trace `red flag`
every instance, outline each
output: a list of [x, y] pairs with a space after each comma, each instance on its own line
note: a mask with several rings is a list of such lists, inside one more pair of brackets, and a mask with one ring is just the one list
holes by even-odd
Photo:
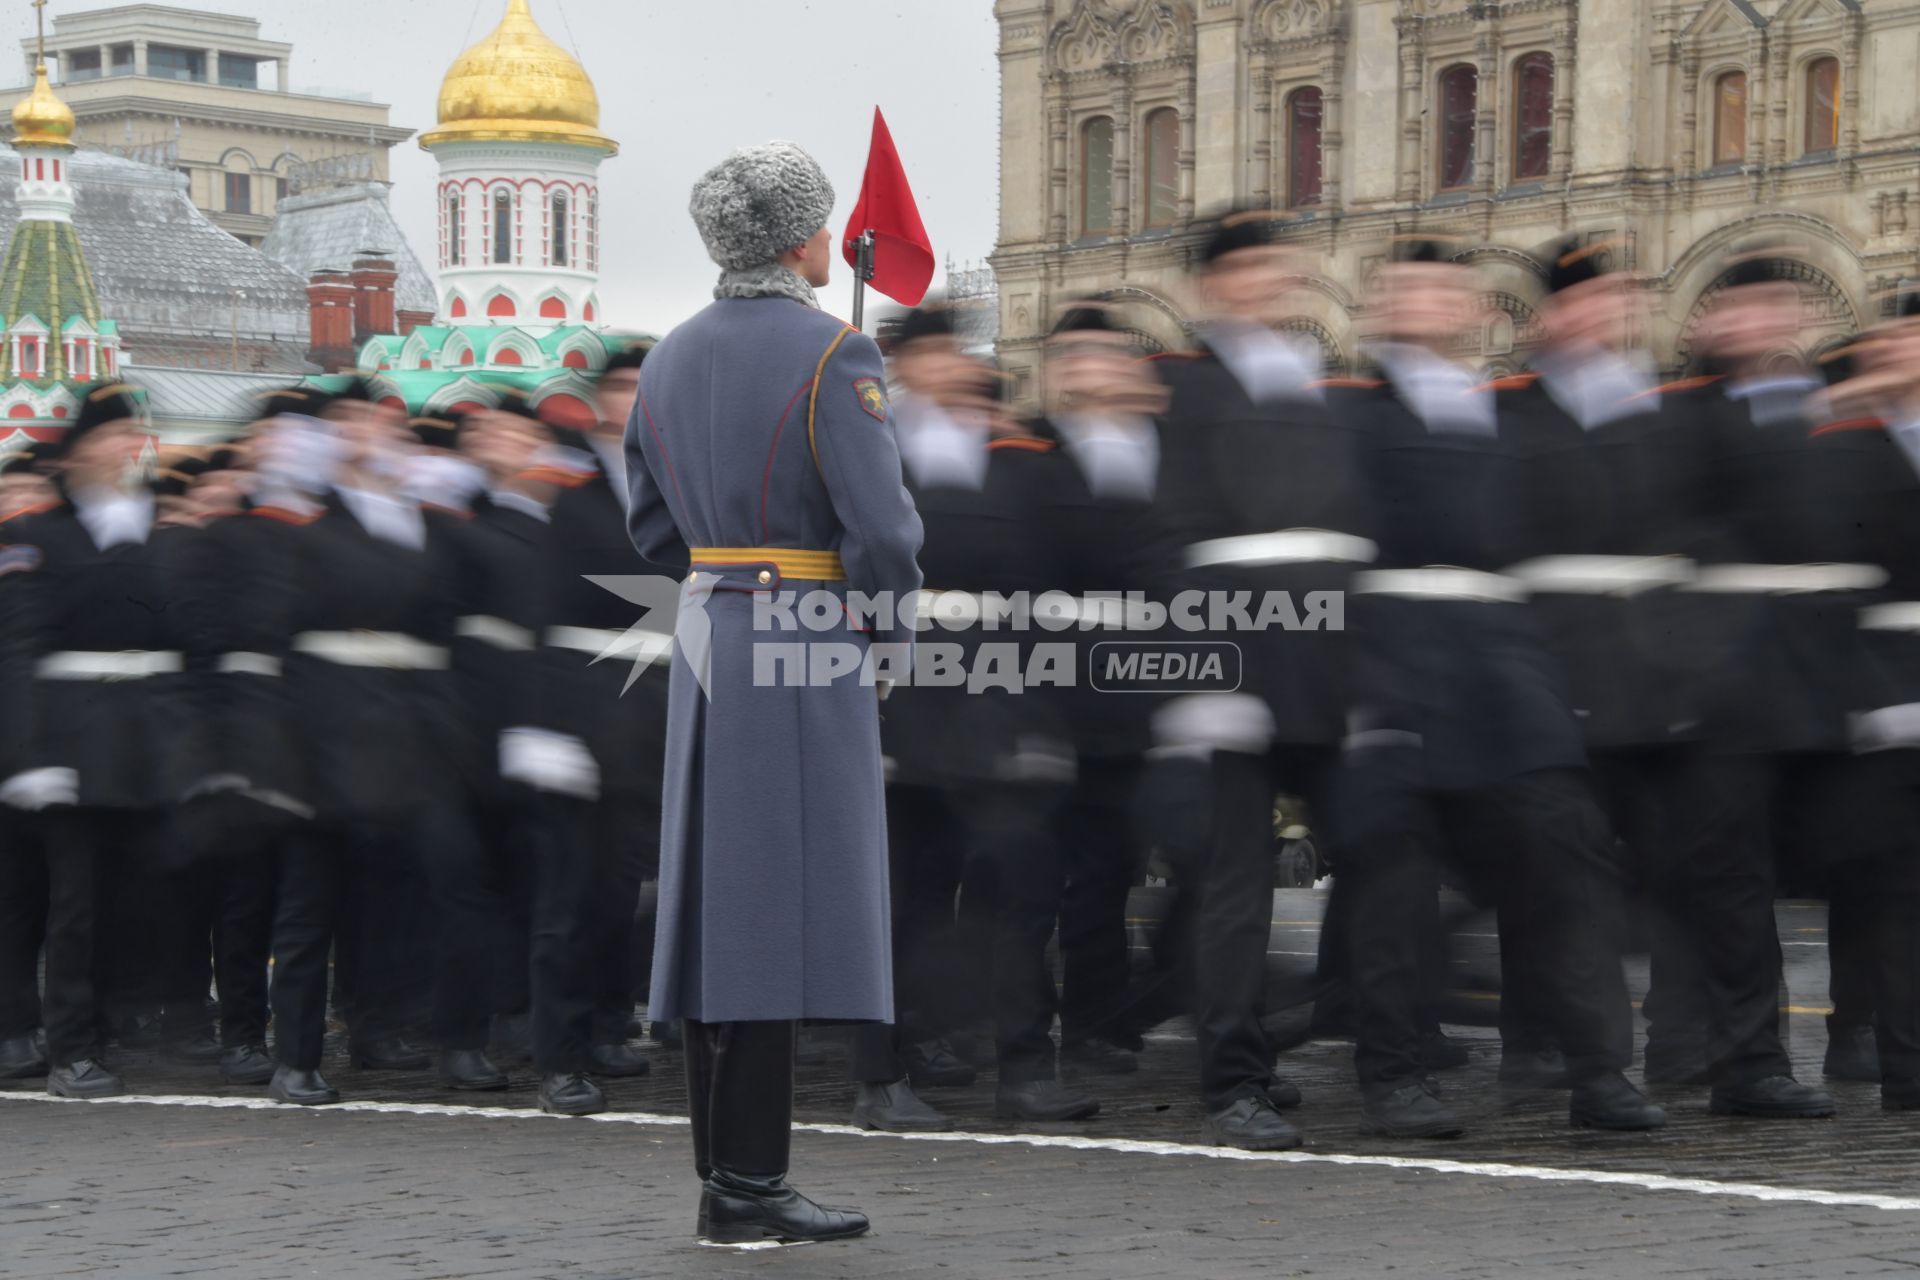
[[932, 248], [885, 119], [876, 106], [870, 153], [861, 193], [846, 230], [843, 251], [848, 263], [858, 269], [858, 239], [869, 230], [875, 234], [872, 287], [906, 306], [916, 306], [924, 299], [933, 277], [935, 262]]

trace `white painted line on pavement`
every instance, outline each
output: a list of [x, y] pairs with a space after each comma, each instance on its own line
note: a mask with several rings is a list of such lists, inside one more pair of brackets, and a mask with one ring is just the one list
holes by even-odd
[[[898, 1134], [869, 1131], [845, 1125], [797, 1123], [795, 1132], [885, 1140], [1025, 1147], [1288, 1164], [1341, 1165], [1550, 1182], [1613, 1186], [1777, 1202], [1920, 1212], [1920, 1198], [1721, 1181], [1654, 1174], [1469, 1161], [1297, 1151], [1261, 1152], [1181, 1143], [1043, 1134], [1002, 1134], [963, 1132]], [[69, 1100], [36, 1093], [0, 1091], [0, 1101], [93, 1105], [113, 1104], [314, 1113], [375, 1113], [499, 1120], [567, 1120], [534, 1109], [477, 1107], [442, 1104], [348, 1101], [317, 1108], [298, 1108], [257, 1097], [236, 1098], [195, 1095], [134, 1095], [88, 1100]], [[685, 1117], [646, 1112], [607, 1112], [579, 1119], [642, 1126], [686, 1127], [690, 1122]]]

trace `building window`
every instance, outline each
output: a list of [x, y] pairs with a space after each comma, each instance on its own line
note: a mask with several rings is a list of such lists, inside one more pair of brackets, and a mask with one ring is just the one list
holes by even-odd
[[492, 261], [496, 264], [512, 264], [513, 256], [512, 196], [508, 189], [502, 188], [495, 191], [493, 206], [493, 250]]
[[563, 267], [569, 265], [568, 246], [570, 227], [568, 218], [569, 204], [567, 194], [563, 191], [553, 193], [550, 203], [551, 234], [550, 247], [550, 262], [552, 266]]
[[587, 222], [586, 232], [589, 270], [597, 270], [599, 266], [598, 253], [598, 210], [597, 191], [590, 193], [588, 197]]
[[1439, 186], [1443, 191], [1471, 186], [1474, 176], [1477, 124], [1477, 70], [1472, 66], [1458, 65], [1443, 71], [1439, 83], [1441, 117]]
[[105, 73], [99, 49], [85, 50], [70, 50], [63, 54], [64, 67], [63, 82], [74, 82], [99, 78]]
[[1323, 113], [1323, 91], [1317, 87], [1306, 87], [1294, 91], [1285, 101], [1288, 136], [1287, 157], [1287, 207], [1296, 208], [1317, 205], [1321, 202], [1323, 171], [1322, 129]]
[[1721, 74], [1714, 83], [1712, 162], [1716, 165], [1740, 163], [1745, 159], [1747, 144], [1747, 76], [1742, 70]]
[[1516, 63], [1514, 75], [1515, 101], [1514, 179], [1519, 180], [1543, 178], [1548, 174], [1551, 162], [1554, 87], [1554, 65], [1552, 55], [1536, 51], [1523, 57]]
[[132, 75], [135, 68], [135, 49], [130, 43], [111, 47], [111, 75]]
[[30, 338], [23, 338], [20, 343], [20, 369], [22, 377], [38, 377], [41, 371], [38, 340]]
[[1086, 236], [1108, 235], [1113, 232], [1113, 202], [1114, 122], [1109, 117], [1097, 117], [1086, 122], [1082, 130], [1081, 233]]
[[1148, 114], [1145, 121], [1147, 194], [1145, 227], [1154, 228], [1172, 227], [1178, 221], [1180, 200], [1179, 138], [1180, 128], [1177, 111], [1163, 107]]
[[226, 212], [247, 214], [252, 212], [251, 175], [228, 173], [225, 177]]
[[258, 89], [258, 62], [252, 58], [223, 53], [218, 54], [218, 81], [221, 86], [252, 89]]
[[1829, 153], [1837, 149], [1840, 132], [1840, 66], [1837, 58], [1823, 57], [1808, 65], [1806, 77], [1807, 91], [1804, 151], [1809, 155]]
[[446, 261], [449, 266], [460, 266], [463, 260], [462, 245], [462, 195], [456, 191], [449, 193], [447, 200], [446, 242], [447, 246]]
[[151, 77], [187, 81], [205, 82], [208, 77], [205, 52], [152, 44], [148, 50], [148, 73]]

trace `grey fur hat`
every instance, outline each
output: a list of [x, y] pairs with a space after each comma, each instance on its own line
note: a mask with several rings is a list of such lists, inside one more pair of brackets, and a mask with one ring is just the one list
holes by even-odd
[[827, 224], [836, 198], [833, 187], [819, 163], [796, 143], [774, 141], [737, 150], [707, 173], [693, 187], [689, 210], [713, 261], [731, 271], [745, 271], [768, 264], [787, 251], [801, 245]]

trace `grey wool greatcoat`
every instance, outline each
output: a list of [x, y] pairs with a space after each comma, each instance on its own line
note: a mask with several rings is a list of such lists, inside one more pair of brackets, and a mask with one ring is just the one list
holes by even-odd
[[[855, 646], [911, 639], [894, 614], [863, 634], [841, 609], [829, 630], [756, 631], [755, 600], [772, 592], [893, 593], [897, 601], [918, 589], [921, 523], [905, 490], [880, 353], [872, 340], [824, 313], [785, 297], [719, 299], [668, 335], [648, 356], [627, 438], [630, 531], [641, 556], [658, 564], [688, 563], [672, 667], [663, 799], [660, 890], [650, 1012], [655, 1020], [892, 1020], [889, 897], [878, 697], [858, 670], [814, 686], [788, 683], [788, 664], [755, 663], [755, 645]], [[834, 550], [845, 565], [846, 582], [786, 576], [774, 558], [723, 565], [700, 548]], [[701, 613], [711, 625], [709, 687], [704, 693], [688, 658], [699, 651]]]

